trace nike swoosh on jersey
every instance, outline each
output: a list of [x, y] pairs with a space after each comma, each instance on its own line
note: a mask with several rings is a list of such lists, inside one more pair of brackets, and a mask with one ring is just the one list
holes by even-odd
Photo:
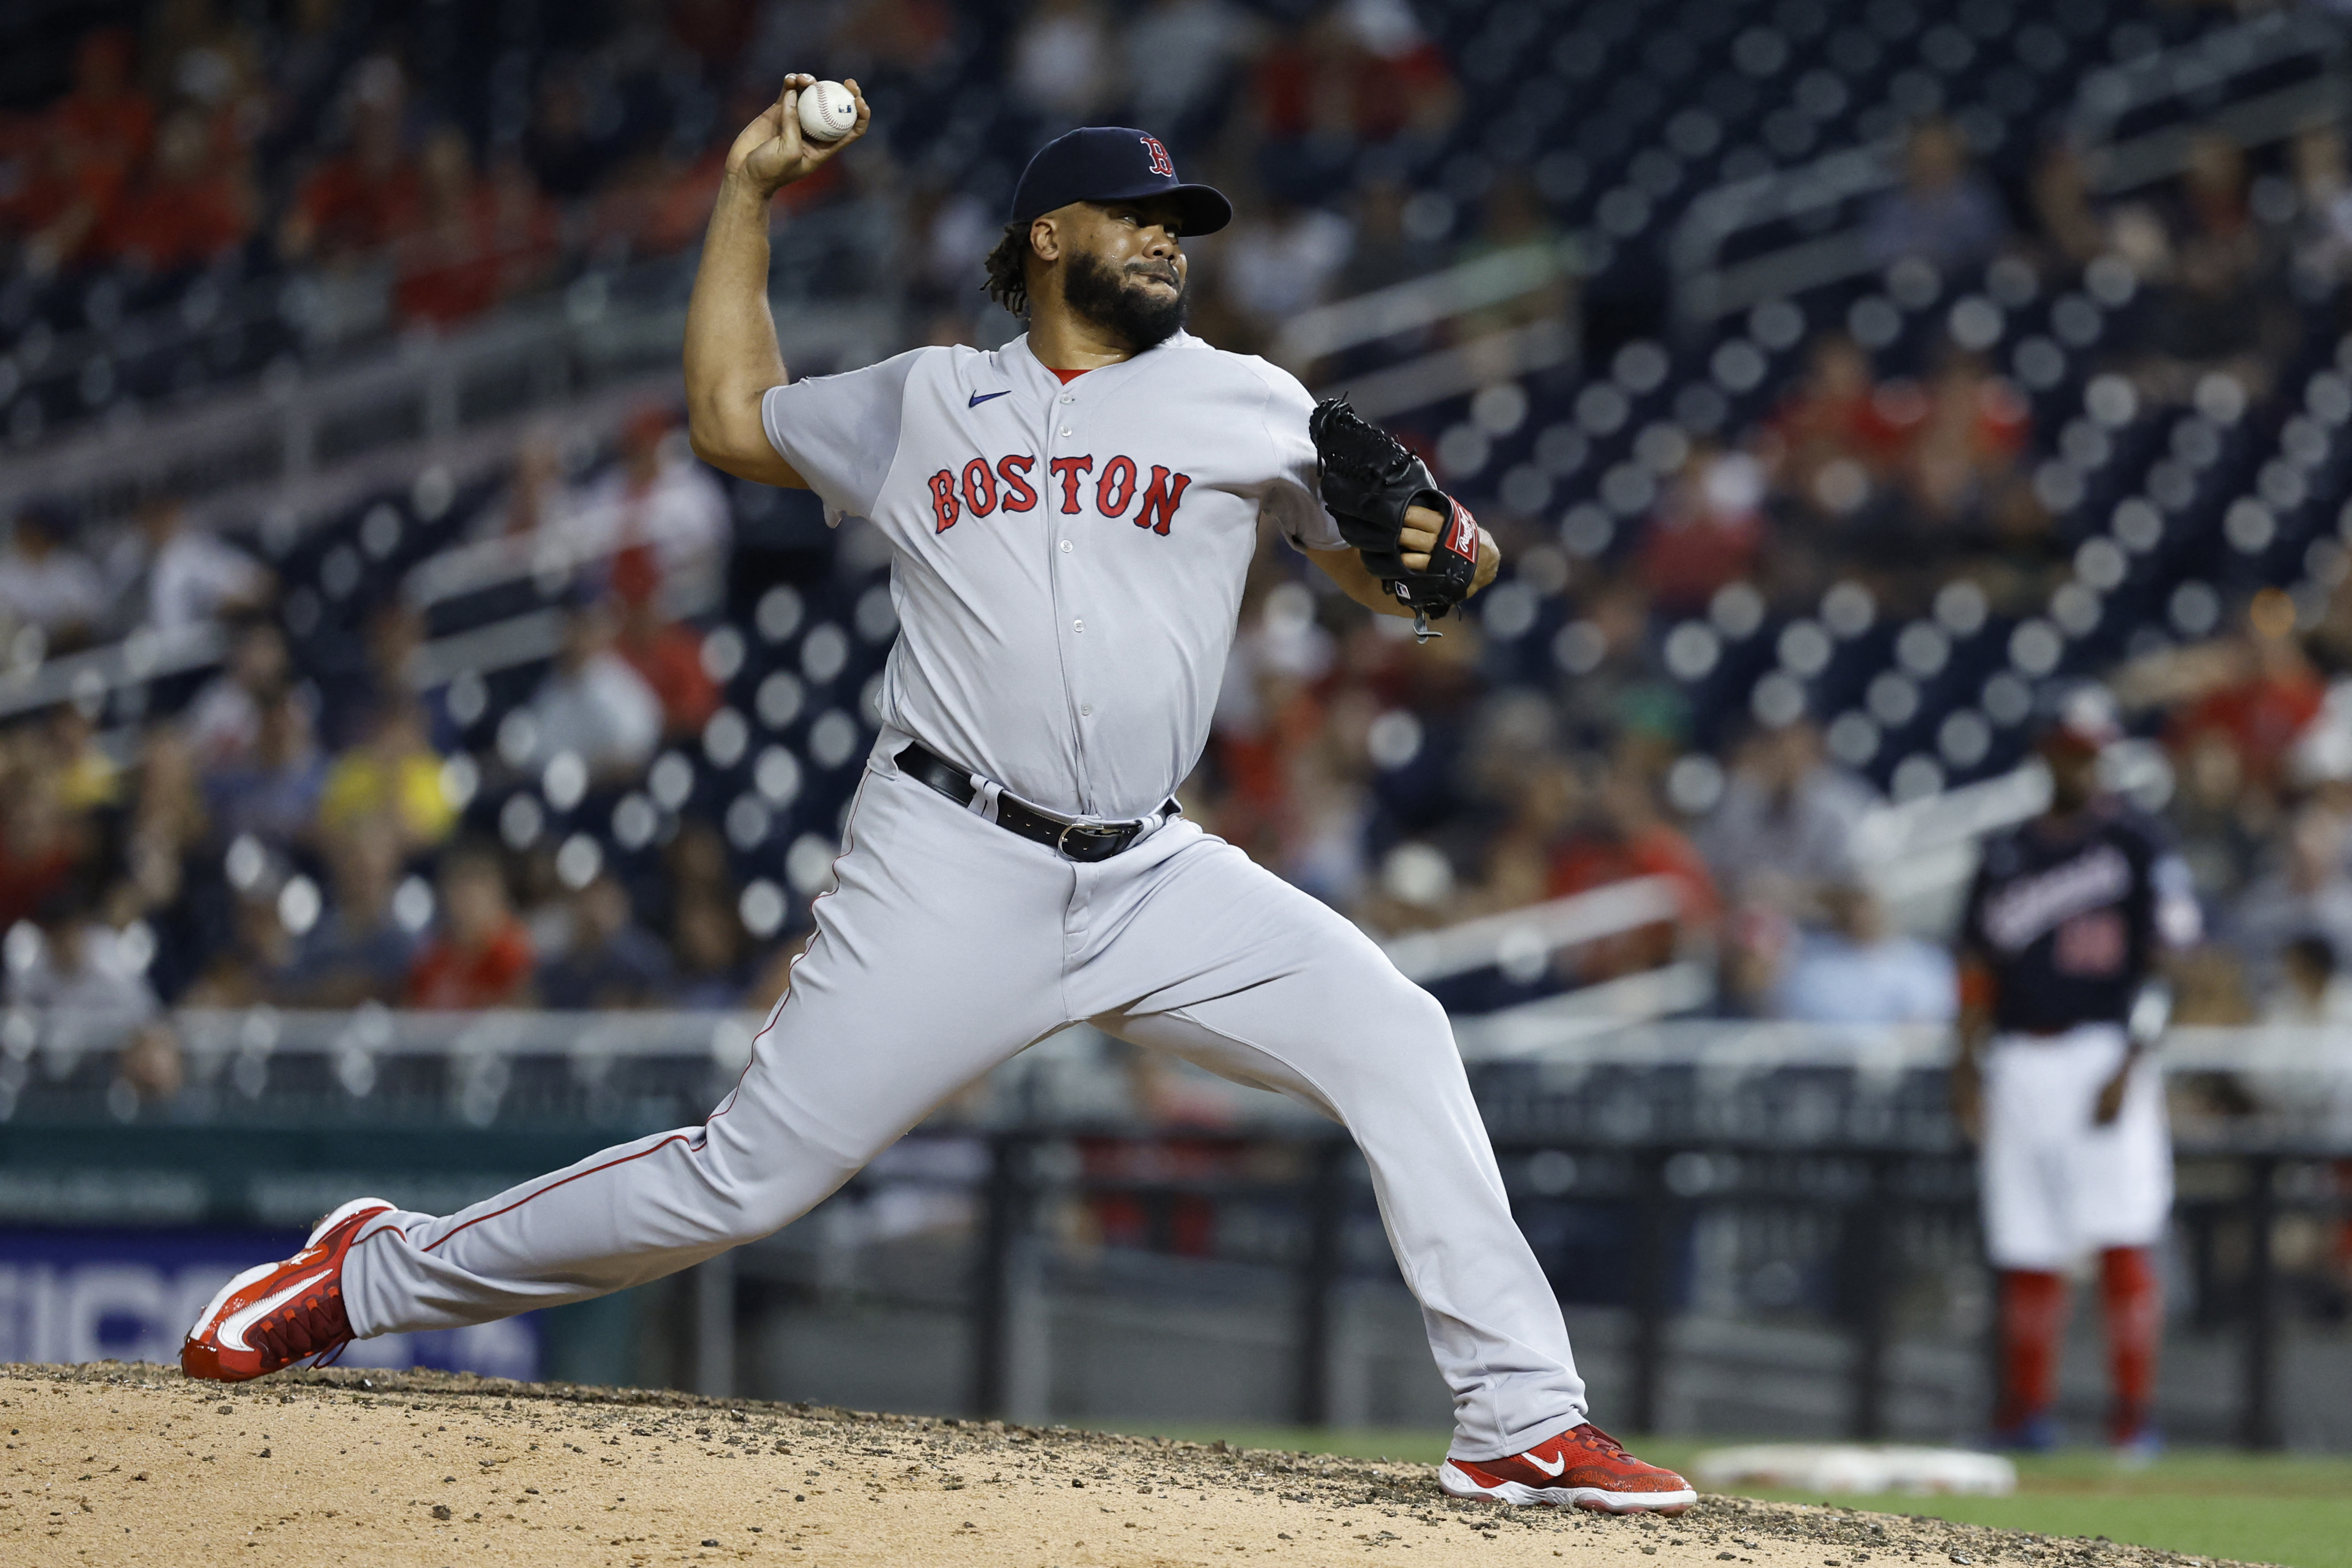
[[1530, 1464], [1549, 1476], [1557, 1477], [1563, 1472], [1566, 1461], [1564, 1456], [1547, 1463], [1534, 1452], [1530, 1451], [1521, 1456]]
[[276, 1309], [327, 1278], [325, 1272], [304, 1278], [263, 1300], [252, 1304], [231, 1315], [223, 1322], [217, 1337], [226, 1348], [239, 1351], [251, 1349], [243, 1337], [247, 1329]]
[[1001, 391], [984, 393], [975, 392], [971, 395], [968, 403], [968, 407], [976, 407], [984, 402], [1009, 394], [1010, 388]]

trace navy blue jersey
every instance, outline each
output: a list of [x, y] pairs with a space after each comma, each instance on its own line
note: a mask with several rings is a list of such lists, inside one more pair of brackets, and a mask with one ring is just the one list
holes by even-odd
[[1963, 956], [1984, 965], [1995, 978], [1994, 1027], [2002, 1031], [2055, 1032], [2090, 1022], [2124, 1022], [2160, 950], [2193, 944], [2201, 926], [2187, 866], [2171, 849], [2159, 823], [2118, 801], [2104, 801], [2063, 826], [2041, 818], [1986, 840], [1960, 933]]

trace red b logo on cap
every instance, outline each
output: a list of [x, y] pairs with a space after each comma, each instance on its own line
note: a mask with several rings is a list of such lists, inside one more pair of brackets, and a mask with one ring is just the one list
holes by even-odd
[[1174, 172], [1171, 160], [1162, 143], [1156, 138], [1147, 134], [1140, 136], [1139, 140], [1149, 153], [1152, 172], [1161, 177], [1173, 179]]

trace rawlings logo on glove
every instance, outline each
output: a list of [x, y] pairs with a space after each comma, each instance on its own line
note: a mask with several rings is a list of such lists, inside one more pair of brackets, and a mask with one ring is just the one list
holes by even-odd
[[[1340, 399], [1327, 399], [1316, 404], [1308, 427], [1320, 464], [1320, 495], [1346, 539], [1387, 590], [1413, 611], [1417, 635], [1430, 637], [1429, 620], [1441, 618], [1468, 597], [1475, 584], [1479, 551], [1478, 528], [1469, 511], [1438, 488], [1426, 465], [1389, 434], [1361, 419]], [[1404, 564], [1401, 539], [1407, 510], [1425, 506], [1447, 519], [1423, 569], [1415, 571]]]

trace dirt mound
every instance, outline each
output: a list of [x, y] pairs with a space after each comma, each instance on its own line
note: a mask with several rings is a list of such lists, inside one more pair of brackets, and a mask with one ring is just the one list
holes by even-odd
[[1097, 1434], [631, 1391], [360, 1370], [296, 1373], [224, 1390], [146, 1364], [0, 1367], [0, 1561], [12, 1564], [332, 1564], [362, 1551], [371, 1568], [451, 1568], [463, 1563], [612, 1565], [739, 1561], [795, 1564], [1018, 1564], [1024, 1568], [1199, 1564], [1270, 1554], [1285, 1564], [1360, 1563], [1389, 1553], [1418, 1564], [1549, 1563], [1651, 1568], [1893, 1568], [1893, 1564], [2033, 1565], [2037, 1568], [2183, 1568], [2200, 1560], [2123, 1545], [2046, 1539], [1895, 1516], [1708, 1497], [1678, 1521], [1639, 1521], [1458, 1502], [1443, 1496], [1429, 1469]]

